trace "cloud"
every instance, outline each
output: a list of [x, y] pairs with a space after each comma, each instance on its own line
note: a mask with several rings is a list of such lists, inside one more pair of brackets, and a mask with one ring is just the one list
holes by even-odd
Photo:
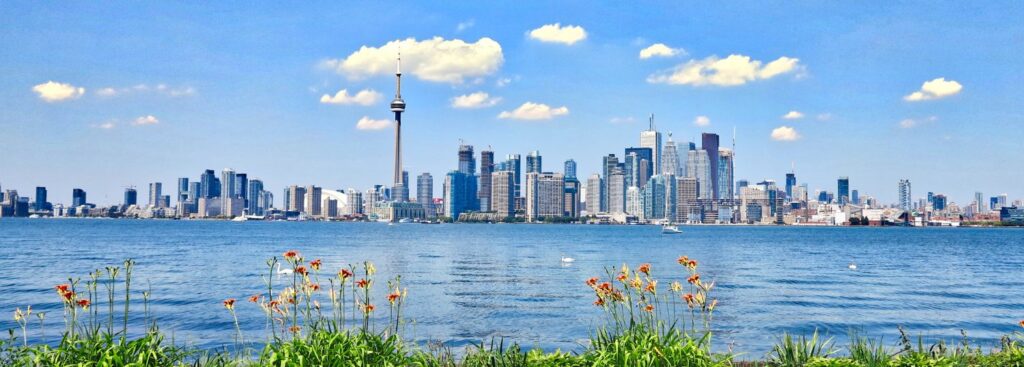
[[107, 121], [99, 124], [94, 124], [90, 126], [93, 128], [95, 128], [107, 130], [112, 129], [116, 127], [116, 123], [112, 120], [111, 121]]
[[792, 110], [782, 116], [782, 119], [791, 120], [795, 120], [804, 118], [804, 114], [800, 112], [795, 110]]
[[391, 41], [380, 47], [364, 46], [343, 59], [330, 59], [323, 62], [324, 66], [352, 79], [360, 79], [377, 75], [393, 75], [396, 69], [396, 58], [401, 51], [403, 73], [408, 73], [423, 81], [457, 84], [463, 83], [465, 79], [490, 75], [497, 71], [504, 61], [501, 45], [492, 39], [485, 37], [473, 43], [468, 43], [459, 39], [445, 40], [441, 36], [418, 41], [414, 38]]
[[79, 98], [81, 96], [85, 93], [85, 89], [81, 87], [76, 87], [70, 84], [51, 81], [36, 85], [31, 89], [43, 100], [47, 102], [57, 102]]
[[320, 103], [325, 104], [330, 104], [349, 105], [356, 104], [364, 106], [367, 106], [375, 104], [383, 98], [382, 94], [377, 92], [372, 89], [361, 90], [354, 95], [350, 95], [346, 89], [342, 89], [332, 96], [328, 94], [321, 95]]
[[519, 107], [512, 111], [504, 111], [499, 114], [497, 118], [506, 119], [531, 120], [547, 120], [557, 116], [566, 115], [570, 112], [566, 106], [553, 108], [545, 104], [529, 102], [526, 102]]
[[468, 109], [481, 108], [494, 106], [501, 101], [501, 97], [492, 97], [487, 93], [482, 91], [469, 94], [457, 96], [451, 99], [451, 105], [453, 108]]
[[752, 59], [748, 56], [733, 54], [723, 59], [713, 56], [700, 60], [691, 60], [672, 69], [667, 71], [650, 75], [646, 80], [650, 83], [659, 83], [675, 85], [684, 85], [703, 86], [707, 85], [724, 86], [736, 86], [745, 84], [753, 81], [770, 79], [779, 75], [795, 72], [803, 69], [798, 59], [783, 56], [764, 65], [762, 61]]
[[904, 97], [904, 101], [920, 101], [938, 99], [958, 94], [963, 88], [961, 84], [953, 80], [948, 81], [944, 78], [938, 78], [924, 82], [919, 90], [912, 93]]
[[356, 128], [359, 130], [379, 130], [389, 128], [391, 125], [391, 121], [387, 120], [379, 119], [372, 119], [366, 116], [365, 116], [357, 121]]
[[473, 19], [469, 19], [469, 20], [462, 22], [458, 23], [456, 28], [456, 32], [461, 32], [473, 27], [475, 24], [475, 20]]
[[172, 97], [183, 97], [195, 95], [197, 90], [193, 87], [187, 86], [171, 87], [165, 84], [147, 85], [149, 84], [139, 84], [129, 87], [107, 87], [99, 89], [94, 93], [102, 97], [112, 97], [137, 93], [154, 93]]
[[904, 119], [899, 122], [899, 126], [902, 128], [907, 129], [913, 128], [921, 125], [925, 123], [934, 122], [938, 120], [938, 116], [931, 116], [922, 120], [909, 119]]
[[672, 48], [662, 43], [657, 43], [643, 49], [639, 53], [639, 59], [648, 59], [654, 57], [671, 57], [679, 55], [685, 55], [686, 51], [680, 48]]
[[609, 121], [610, 123], [615, 124], [627, 124], [632, 123], [636, 121], [634, 117], [630, 116], [626, 116], [628, 117], [612, 117]]
[[151, 114], [146, 116], [141, 116], [132, 121], [132, 125], [138, 126], [151, 125], [159, 124], [159, 120]]
[[831, 113], [821, 113], [816, 116], [816, 119], [819, 121], [826, 121], [831, 120], [832, 116], [833, 117]]
[[699, 115], [701, 116], [697, 116], [692, 123], [696, 126], [702, 127], [709, 126], [711, 122], [709, 117], [708, 117], [704, 115]]
[[773, 129], [771, 133], [771, 139], [778, 141], [794, 141], [800, 139], [801, 137], [793, 127], [785, 126], [780, 126], [780, 127]]
[[554, 43], [559, 43], [567, 45], [572, 45], [587, 38], [587, 33], [582, 27], [569, 25], [562, 27], [560, 23], [555, 23], [542, 26], [529, 32], [529, 37], [543, 42]]

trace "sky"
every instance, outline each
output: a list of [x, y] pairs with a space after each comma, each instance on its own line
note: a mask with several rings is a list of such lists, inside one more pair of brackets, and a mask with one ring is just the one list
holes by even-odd
[[197, 179], [203, 170], [230, 168], [263, 180], [279, 201], [282, 188], [292, 184], [361, 189], [391, 182], [393, 133], [388, 105], [394, 94], [395, 56], [403, 54], [403, 162], [411, 176], [431, 172], [438, 197], [444, 173], [456, 168], [459, 142], [494, 150], [497, 157], [540, 150], [546, 171], [561, 171], [564, 159], [575, 159], [580, 177], [599, 172], [601, 157], [636, 145], [651, 113], [658, 129], [678, 142], [699, 141], [700, 132], [718, 133], [726, 146], [736, 133], [736, 179], [783, 181], [790, 168], [811, 189], [836, 190], [836, 177], [850, 176], [851, 188], [887, 203], [896, 202], [898, 180], [911, 179], [915, 199], [933, 190], [967, 206], [979, 190], [987, 197], [1007, 192], [1012, 200], [1024, 197], [1024, 22], [1024, 2], [995, 2], [645, 1], [602, 4], [585, 1], [450, 2], [439, 1], [254, 4], [247, 2], [47, 3], [11, 1], [0, 6], [0, 186], [33, 196], [35, 186], [47, 186], [52, 203], [70, 203], [72, 187], [84, 188], [95, 204], [119, 204], [124, 187], [137, 186], [144, 198], [148, 182], [163, 182], [168, 194], [178, 177]]

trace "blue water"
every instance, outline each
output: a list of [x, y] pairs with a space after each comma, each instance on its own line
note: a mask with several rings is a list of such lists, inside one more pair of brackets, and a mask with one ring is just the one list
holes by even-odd
[[[1024, 318], [1024, 231], [1011, 229], [893, 228], [823, 228], [718, 226], [683, 227], [683, 235], [667, 236], [652, 226], [405, 224], [390, 226], [374, 223], [261, 222], [5, 219], [0, 220], [0, 270], [0, 309], [5, 313], [25, 304], [48, 312], [46, 334], [53, 338], [62, 325], [55, 285], [130, 257], [136, 260], [134, 289], [152, 288], [152, 309], [164, 331], [173, 334], [176, 342], [209, 348], [233, 343], [232, 322], [220, 302], [227, 297], [239, 298], [238, 313], [248, 339], [261, 339], [264, 329], [263, 312], [243, 299], [262, 290], [266, 259], [290, 249], [300, 250], [307, 258], [322, 257], [327, 272], [335, 272], [340, 265], [368, 260], [375, 262], [381, 278], [401, 273], [410, 295], [405, 310], [413, 322], [408, 332], [416, 341], [443, 341], [455, 347], [496, 337], [546, 349], [578, 350], [598, 322], [599, 312], [584, 281], [591, 276], [603, 274], [603, 267], [650, 262], [663, 284], [684, 277], [674, 259], [683, 254], [700, 260], [703, 278], [717, 281], [716, 348], [746, 352], [752, 358], [760, 357], [783, 331], [808, 334], [816, 328], [843, 341], [851, 328], [895, 343], [898, 325], [927, 338], [957, 339], [964, 328], [973, 341], [993, 346], [1000, 336], [1020, 330], [1016, 323]], [[578, 259], [567, 267], [560, 263], [561, 254]], [[2, 330], [15, 327], [9, 316], [0, 321]], [[859, 266], [855, 272], [846, 266], [853, 261]]]

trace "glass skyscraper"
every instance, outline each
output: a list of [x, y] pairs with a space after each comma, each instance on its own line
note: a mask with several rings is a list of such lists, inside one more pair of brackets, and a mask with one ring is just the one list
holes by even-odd
[[542, 157], [538, 151], [534, 150], [527, 155], [526, 162], [526, 173], [539, 173], [543, 172], [542, 167]]
[[711, 191], [711, 198], [716, 199], [722, 198], [719, 186], [717, 183], [719, 182], [719, 160], [715, 159], [719, 154], [719, 137], [717, 134], [709, 133], [702, 133], [702, 147], [710, 161], [710, 173], [709, 180]]

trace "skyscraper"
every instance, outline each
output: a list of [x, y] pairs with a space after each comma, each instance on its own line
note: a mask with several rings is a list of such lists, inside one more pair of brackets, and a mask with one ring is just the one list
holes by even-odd
[[564, 175], [566, 179], [576, 179], [577, 164], [573, 159], [569, 159], [564, 162]]
[[137, 191], [133, 188], [129, 188], [131, 187], [125, 189], [124, 195], [123, 206], [126, 208], [133, 205], [137, 205]]
[[606, 206], [603, 202], [605, 197], [604, 193], [605, 187], [602, 177], [597, 173], [590, 175], [587, 181], [585, 202], [586, 206], [587, 215], [595, 215], [603, 211]]
[[718, 199], [722, 198], [719, 186], [719, 160], [715, 159], [719, 154], [719, 137], [717, 134], [709, 133], [702, 133], [702, 148], [705, 152], [710, 162], [710, 174], [709, 181], [711, 190], [711, 199]]
[[661, 174], [667, 175], [682, 176], [682, 169], [680, 163], [680, 158], [676, 144], [672, 139], [672, 134], [669, 132], [667, 141], [664, 145], [661, 160]]
[[700, 216], [700, 207], [697, 200], [699, 196], [697, 178], [689, 177], [677, 178], [676, 197], [676, 216], [674, 221], [680, 223], [695, 222], [699, 222], [703, 219]]
[[786, 173], [785, 187], [787, 198], [792, 201], [796, 201], [793, 198], [793, 187], [797, 185], [796, 177], [794, 172]]
[[521, 179], [522, 175], [521, 166], [521, 156], [518, 154], [511, 154], [506, 157], [506, 161], [504, 165], [506, 170], [513, 172], [515, 185], [515, 197], [522, 197], [521, 184]]
[[624, 150], [624, 173], [626, 177], [626, 186], [636, 186], [641, 188], [645, 186], [648, 179], [654, 171], [653, 166], [653, 149], [645, 147], [631, 147]]
[[641, 132], [640, 139], [640, 147], [650, 148], [652, 152], [651, 160], [653, 169], [652, 175], [660, 174], [661, 170], [662, 145], [661, 138], [661, 133], [655, 129], [653, 113], [651, 114], [649, 120], [649, 128], [646, 130]]
[[314, 185], [307, 185], [305, 192], [305, 202], [304, 206], [306, 214], [316, 217], [323, 215], [322, 200], [322, 188]]
[[460, 144], [458, 151], [458, 170], [463, 173], [468, 175], [472, 175], [476, 173], [476, 167], [474, 155], [474, 150], [472, 145]]
[[610, 173], [607, 180], [608, 200], [608, 207], [607, 212], [611, 214], [616, 214], [625, 213], [626, 196], [625, 177], [621, 169], [615, 168]]
[[287, 210], [301, 213], [306, 211], [304, 206], [305, 202], [306, 190], [304, 187], [300, 187], [296, 185], [293, 185], [288, 188], [286, 192], [287, 196]]
[[526, 176], [527, 189], [526, 190], [526, 215], [527, 221], [534, 221], [551, 217], [560, 217], [564, 216], [564, 176], [560, 173], [550, 173], [528, 172]]
[[458, 220], [460, 214], [470, 210], [472, 202], [475, 198], [469, 187], [472, 176], [460, 171], [451, 171], [445, 177], [443, 189], [444, 215], [454, 220]]
[[157, 208], [161, 206], [160, 199], [162, 195], [162, 183], [159, 182], [149, 183], [149, 199], [148, 203], [149, 207]]
[[718, 165], [717, 186], [719, 195], [718, 199], [733, 199], [733, 189], [734, 185], [733, 180], [733, 165], [734, 157], [732, 149], [720, 148], [718, 152]]
[[207, 169], [200, 177], [201, 189], [200, 193], [201, 197], [208, 198], [220, 197], [220, 184], [213, 170]]
[[714, 181], [712, 177], [712, 166], [706, 150], [692, 150], [688, 151], [687, 166], [686, 172], [688, 176], [696, 179], [699, 187], [699, 198], [706, 200], [713, 199]]
[[649, 180], [644, 190], [644, 218], [648, 220], [656, 220], [666, 218], [665, 208], [666, 208], [666, 184], [665, 176], [659, 175], [654, 175]]
[[611, 180], [610, 175], [614, 172], [620, 170], [618, 158], [614, 154], [610, 154], [602, 158], [602, 169], [603, 171], [601, 176], [604, 180], [605, 187], [602, 191], [602, 195], [601, 206], [598, 211], [601, 212], [609, 212], [609, 208], [610, 198], [609, 199], [610, 191], [609, 185]]
[[176, 199], [179, 206], [183, 205], [189, 201], [189, 190], [190, 186], [189, 182], [189, 178], [183, 177], [178, 179], [177, 190], [177, 197]]
[[[248, 200], [248, 179], [247, 174], [243, 173], [236, 173], [234, 176], [235, 182], [234, 187], [234, 191], [232, 194], [233, 197], [242, 199], [243, 201]], [[245, 203], [243, 202], [243, 207], [246, 207]]]
[[264, 195], [264, 186], [262, 180], [254, 178], [248, 181], [247, 193], [248, 195], [245, 208], [248, 214], [260, 216], [264, 215], [265, 210], [270, 208], [261, 205], [261, 196]]
[[899, 182], [899, 190], [898, 194], [899, 198], [899, 208], [905, 211], [910, 211], [912, 206], [911, 189], [911, 184], [910, 180], [906, 179], [901, 179]]
[[579, 181], [576, 177], [568, 178], [570, 177], [564, 177], [564, 216], [572, 218], [579, 218], [580, 204], [581, 196], [580, 198], [581, 185]]
[[837, 185], [837, 193], [840, 206], [841, 205], [846, 205], [850, 203], [850, 199], [849, 178], [845, 176], [838, 178]]
[[78, 188], [74, 188], [72, 198], [72, 207], [78, 207], [84, 205], [88, 203], [87, 198], [87, 193], [83, 190]]
[[221, 191], [222, 205], [228, 204], [226, 200], [233, 198], [235, 194], [237, 182], [235, 178], [235, 171], [229, 168], [225, 168], [222, 172], [221, 177]]
[[530, 152], [527, 156], [526, 161], [526, 173], [538, 173], [543, 172], [542, 167], [542, 157], [539, 152], [540, 151], [535, 150]]
[[417, 177], [417, 202], [425, 207], [433, 203], [433, 177], [429, 172], [425, 172]]
[[395, 116], [395, 135], [394, 158], [394, 185], [399, 193], [407, 193], [407, 188], [403, 187], [402, 176], [401, 137], [401, 116], [407, 106], [401, 96], [401, 59], [399, 54], [396, 63], [396, 94], [394, 100], [390, 103], [391, 110]]
[[505, 170], [507, 171], [497, 171], [492, 173], [491, 186], [491, 194], [492, 206], [491, 210], [497, 213], [499, 217], [507, 218], [515, 215], [515, 198], [514, 193], [515, 187], [514, 172]]
[[477, 194], [478, 201], [480, 206], [480, 211], [487, 212], [491, 211], [491, 193], [492, 187], [491, 183], [492, 177], [492, 173], [494, 169], [494, 152], [488, 149], [480, 152], [480, 165], [479, 188]]

